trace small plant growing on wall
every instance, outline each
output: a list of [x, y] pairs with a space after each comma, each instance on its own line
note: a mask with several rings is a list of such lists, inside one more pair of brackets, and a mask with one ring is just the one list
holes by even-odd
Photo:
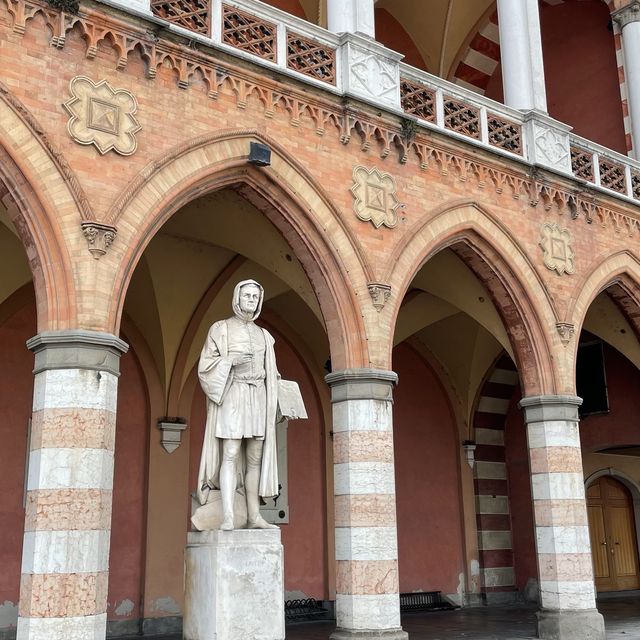
[[79, 10], [79, 0], [47, 0], [47, 3], [54, 8], [59, 9], [65, 12], [70, 13], [77, 14]]

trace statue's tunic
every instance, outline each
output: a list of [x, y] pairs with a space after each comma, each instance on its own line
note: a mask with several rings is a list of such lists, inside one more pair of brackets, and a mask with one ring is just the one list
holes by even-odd
[[236, 366], [233, 370], [233, 379], [217, 412], [215, 428], [215, 437], [226, 439], [235, 439], [255, 437], [264, 438], [266, 419], [265, 356], [265, 341], [263, 331], [252, 322], [246, 322], [235, 317], [227, 320], [228, 356], [232, 361], [235, 356], [249, 353], [253, 356], [250, 362]]
[[[220, 445], [223, 440], [250, 437], [264, 438], [259, 494], [264, 498], [278, 495], [277, 454], [275, 432], [279, 375], [276, 368], [273, 337], [265, 330], [258, 327], [252, 322], [234, 317], [214, 323], [210, 329], [199, 360], [198, 373], [202, 388], [207, 397], [207, 419], [198, 479], [197, 496], [200, 503], [206, 504], [210, 489], [219, 488]], [[233, 358], [242, 353], [253, 353], [251, 362], [236, 367], [232, 366]]]

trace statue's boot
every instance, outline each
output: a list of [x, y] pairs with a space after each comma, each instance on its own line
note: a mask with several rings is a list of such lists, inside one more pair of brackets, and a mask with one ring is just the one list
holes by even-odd
[[277, 525], [269, 523], [259, 514], [256, 516], [248, 519], [247, 524], [247, 529], [276, 529], [280, 528]]
[[225, 514], [225, 515], [222, 522], [220, 526], [220, 530], [227, 531], [233, 530], [234, 529], [234, 525], [233, 514]]

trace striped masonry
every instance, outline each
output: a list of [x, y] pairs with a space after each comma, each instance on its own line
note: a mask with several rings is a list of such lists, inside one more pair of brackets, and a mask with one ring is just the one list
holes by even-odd
[[[490, 80], [494, 73], [500, 61], [500, 45], [497, 12], [493, 12], [484, 21], [479, 24], [477, 32], [472, 36], [466, 49], [459, 62], [451, 79], [454, 83], [484, 95]], [[613, 30], [622, 106], [624, 121], [624, 127], [628, 151], [632, 151], [631, 131], [624, 71], [622, 42], [620, 29], [614, 20]], [[563, 3], [567, 0], [541, 0], [542, 4], [553, 6]], [[608, 0], [607, 5], [612, 12], [615, 8], [613, 0]]]
[[27, 485], [26, 510], [17, 640], [66, 640], [70, 638], [86, 639], [104, 637], [106, 630], [107, 589], [116, 412], [117, 377], [114, 373], [87, 369], [46, 369], [36, 373]]
[[392, 385], [397, 378], [394, 373], [366, 370], [352, 370], [329, 374], [326, 379], [332, 387], [335, 515], [336, 593], [337, 629], [350, 632], [374, 631], [380, 633], [392, 632], [393, 637], [404, 637], [400, 624], [398, 565], [392, 420]]
[[542, 609], [557, 610], [595, 610], [595, 596], [578, 424], [578, 407], [582, 400], [571, 396], [542, 396], [522, 399], [520, 405], [524, 410], [527, 429], [536, 533], [536, 542]]
[[474, 467], [479, 557], [482, 577], [481, 591], [485, 594], [515, 591], [515, 578], [507, 479], [504, 436], [505, 422], [510, 400], [519, 381], [515, 365], [505, 353], [495, 366], [482, 388], [473, 422], [476, 446]]

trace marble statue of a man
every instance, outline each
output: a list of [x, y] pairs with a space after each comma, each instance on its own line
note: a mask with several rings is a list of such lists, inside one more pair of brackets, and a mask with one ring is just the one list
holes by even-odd
[[278, 493], [276, 431], [276, 415], [278, 411], [278, 375], [274, 351], [274, 340], [268, 332], [254, 324], [262, 308], [264, 293], [262, 286], [253, 280], [245, 280], [236, 285], [233, 296], [233, 317], [214, 323], [211, 327], [200, 357], [198, 372], [200, 381], [207, 398], [207, 419], [197, 487], [197, 498], [201, 505], [206, 504], [210, 490], [219, 488], [222, 505], [222, 530], [232, 530], [234, 526], [234, 500], [238, 483], [244, 483], [247, 511], [247, 528], [278, 528], [263, 519], [259, 512], [260, 498], [275, 497]]

